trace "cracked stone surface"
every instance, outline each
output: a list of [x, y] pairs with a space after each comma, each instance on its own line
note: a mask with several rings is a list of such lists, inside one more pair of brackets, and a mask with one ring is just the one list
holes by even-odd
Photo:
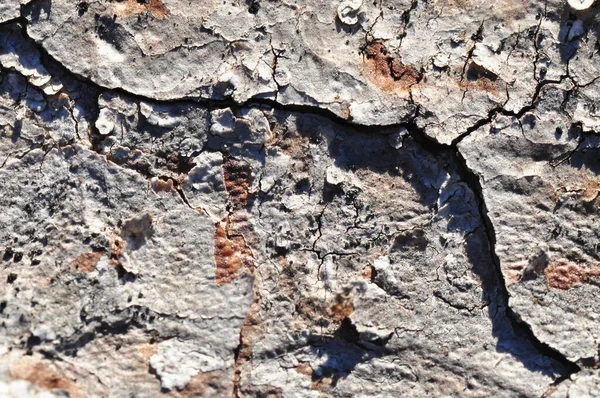
[[600, 395], [600, 228], [598, 223], [600, 185], [599, 6], [580, 1], [327, 1], [37, 0], [11, 0], [0, 3], [0, 345], [0, 395], [10, 397], [342, 397], [453, 396], [592, 397]]
[[597, 370], [592, 370], [586, 369], [572, 376], [570, 380], [566, 381], [550, 391], [549, 397], [589, 397], [598, 396], [600, 393], [599, 384], [600, 386], [600, 377]]
[[[585, 132], [583, 124], [572, 124], [573, 116], [582, 102], [587, 102], [586, 92], [594, 90], [594, 85], [565, 100], [566, 92], [574, 89], [573, 84], [545, 88], [535, 108], [520, 118], [500, 117], [493, 121], [493, 126], [482, 127], [464, 140], [459, 146], [466, 159], [468, 166], [480, 174], [485, 198], [496, 234], [496, 250], [510, 295], [509, 303], [520, 318], [529, 325], [540, 340], [563, 353], [572, 361], [582, 363], [598, 363], [600, 314], [596, 305], [600, 275], [597, 244], [599, 233], [597, 220], [599, 155], [596, 135]], [[485, 156], [486, 152], [502, 153], [503, 161]], [[582, 112], [582, 120], [590, 117], [589, 112]]]

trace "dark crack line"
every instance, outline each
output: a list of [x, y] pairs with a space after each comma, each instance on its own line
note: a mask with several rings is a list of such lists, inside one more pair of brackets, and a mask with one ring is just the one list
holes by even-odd
[[481, 182], [479, 175], [468, 167], [466, 160], [458, 148], [456, 142], [449, 145], [436, 142], [422, 130], [414, 124], [408, 129], [412, 138], [427, 150], [433, 153], [450, 153], [458, 167], [458, 172], [461, 178], [467, 185], [474, 195], [483, 227], [490, 247], [489, 253], [494, 267], [497, 280], [497, 286], [500, 290], [499, 295], [502, 301], [499, 305], [504, 307], [506, 315], [515, 333], [522, 336], [533, 345], [535, 349], [543, 355], [556, 361], [564, 367], [566, 374], [556, 380], [568, 379], [572, 374], [579, 372], [581, 368], [575, 363], [569, 360], [564, 354], [538, 339], [532, 330], [530, 325], [523, 321], [513, 310], [509, 305], [509, 294], [501, 268], [500, 261], [495, 249], [496, 241], [496, 234], [494, 226], [489, 216]]
[[[80, 83], [98, 92], [111, 92], [118, 95], [128, 97], [136, 102], [145, 102], [178, 106], [204, 106], [209, 111], [230, 108], [234, 109], [258, 107], [267, 107], [274, 110], [317, 115], [363, 133], [372, 133], [372, 125], [354, 123], [351, 118], [347, 119], [329, 110], [316, 105], [304, 104], [282, 104], [273, 99], [257, 97], [252, 97], [243, 102], [236, 101], [232, 98], [213, 98], [183, 97], [172, 99], [159, 99], [131, 92], [120, 87], [108, 87], [99, 84], [89, 78], [69, 69], [47, 52], [43, 46], [31, 38], [27, 31], [28, 21], [23, 16], [10, 21], [20, 24], [23, 37], [35, 46], [40, 53], [41, 64], [48, 69], [52, 69], [47, 65], [51, 64], [61, 69], [64, 74], [72, 77]], [[376, 126], [379, 128], [393, 130], [408, 124], [403, 122]], [[279, 51], [273, 48], [275, 57], [281, 58], [282, 54], [275, 54]], [[3, 23], [0, 28], [7, 24]]]
[[407, 31], [406, 31], [410, 22], [411, 13], [416, 9], [418, 5], [418, 1], [416, 0], [412, 0], [411, 3], [410, 8], [402, 12], [402, 16], [401, 17], [403, 24], [401, 30], [400, 39], [398, 47], [399, 51], [401, 47], [404, 39], [407, 35]]
[[452, 140], [451, 146], [455, 147], [473, 132], [491, 123], [497, 115], [502, 115], [521, 119], [525, 113], [534, 110], [542, 89], [547, 85], [556, 84], [561, 84], [566, 79], [571, 79], [570, 75], [563, 75], [557, 80], [544, 80], [537, 85], [530, 104], [525, 106], [516, 112], [507, 110], [503, 106], [499, 106], [490, 110], [487, 117], [480, 119], [462, 133]]
[[473, 43], [470, 49], [468, 50], [465, 62], [463, 65], [461, 76], [461, 82], [463, 81], [474, 52], [476, 48], [477, 43], [481, 42], [483, 39], [484, 21], [482, 21], [476, 33], [472, 35], [471, 39]]
[[[496, 237], [494, 227], [489, 217], [484, 198], [482, 185], [479, 176], [467, 166], [465, 159], [458, 149], [458, 145], [464, 138], [477, 129], [490, 123], [496, 115], [500, 114], [519, 118], [527, 112], [533, 109], [543, 87], [548, 84], [560, 84], [566, 78], [572, 79], [568, 74], [557, 80], [545, 80], [538, 84], [531, 103], [517, 112], [507, 111], [502, 107], [495, 108], [490, 111], [487, 117], [477, 122], [454, 140], [451, 145], [438, 143], [417, 126], [414, 119], [407, 122], [378, 126], [381, 130], [407, 127], [412, 138], [425, 149], [434, 154], [438, 153], [450, 153], [458, 167], [459, 174], [474, 194], [490, 248], [490, 254], [498, 280], [498, 285], [506, 314], [514, 330], [521, 333], [542, 354], [560, 363], [568, 373], [555, 381], [556, 385], [582, 369], [569, 360], [561, 353], [538, 339], [532, 331], [530, 326], [523, 322], [508, 304], [509, 295], [500, 266], [500, 261], [495, 251]], [[121, 88], [112, 88], [104, 87], [79, 74], [71, 71], [55, 59], [38, 43], [31, 39], [27, 33], [27, 21], [23, 16], [6, 22], [0, 26], [10, 23], [18, 23], [22, 25], [23, 35], [27, 40], [31, 40], [40, 52], [42, 63], [51, 62], [61, 67], [69, 75], [73, 76], [82, 83], [99, 91], [109, 91], [132, 98], [137, 101], [152, 102], [164, 104], [185, 105], [200, 105], [212, 109], [256, 107], [266, 106], [274, 110], [310, 114], [324, 118], [363, 133], [373, 133], [373, 126], [357, 124], [336, 114], [332, 111], [313, 105], [281, 104], [274, 100], [262, 98], [251, 98], [242, 103], [237, 102], [232, 99], [186, 98], [159, 100], [129, 92]], [[341, 255], [343, 253], [327, 253]]]

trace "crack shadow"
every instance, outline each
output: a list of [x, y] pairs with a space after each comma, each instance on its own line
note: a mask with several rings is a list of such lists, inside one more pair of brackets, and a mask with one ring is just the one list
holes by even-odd
[[[579, 369], [567, 360], [563, 355], [540, 342], [526, 325], [522, 324], [508, 306], [508, 295], [494, 250], [495, 236], [493, 226], [487, 217], [487, 209], [483, 200], [482, 189], [477, 175], [467, 168], [465, 161], [455, 147], [432, 142], [412, 121], [406, 124], [409, 134], [402, 138], [402, 150], [395, 150], [388, 143], [389, 138], [399, 127], [370, 129], [370, 134], [346, 126], [342, 127], [315, 115], [303, 115], [298, 117], [296, 128], [300, 136], [315, 144], [322, 140], [329, 140], [328, 152], [337, 167], [354, 171], [362, 169], [381, 175], [393, 175], [402, 177], [418, 195], [420, 202], [434, 214], [438, 212], [438, 197], [445, 181], [441, 174], [448, 173], [453, 181], [466, 185], [466, 193], [462, 196], [450, 197], [447, 203], [451, 209], [444, 215], [450, 219], [461, 216], [469, 206], [478, 219], [475, 223], [449, 223], [448, 228], [458, 231], [465, 236], [466, 254], [472, 271], [480, 280], [482, 291], [481, 300], [492, 324], [491, 334], [496, 340], [496, 351], [510, 355], [529, 370], [555, 378], [557, 374], [571, 374]], [[323, 190], [324, 198], [344, 194], [344, 186], [333, 191], [326, 185]], [[427, 246], [425, 239], [411, 236], [406, 237], [408, 245]], [[326, 137], [324, 133], [330, 126], [335, 132], [333, 137]], [[396, 244], [392, 238], [389, 248], [393, 249]], [[464, 204], [465, 199], [471, 204]], [[382, 190], [389, 189], [382, 186]]]
[[[561, 364], [566, 370], [571, 370], [565, 360], [539, 343], [531, 331], [519, 322], [508, 306], [508, 294], [498, 267], [498, 260], [494, 253], [495, 237], [493, 227], [487, 218], [487, 209], [483, 201], [482, 190], [478, 177], [466, 167], [464, 160], [455, 147], [432, 143], [411, 121], [405, 124], [410, 134], [402, 138], [403, 144], [401, 152], [387, 145], [388, 137], [397, 132], [399, 126], [375, 128], [367, 127], [360, 129], [332, 122], [332, 115], [328, 112], [319, 110], [299, 107], [293, 111], [300, 112], [295, 128], [300, 135], [314, 142], [325, 138], [323, 131], [323, 125], [334, 126], [334, 135], [327, 149], [336, 166], [340, 168], [363, 169], [381, 175], [401, 176], [414, 190], [425, 207], [436, 211], [438, 194], [444, 182], [441, 174], [448, 173], [453, 179], [466, 183], [473, 195], [479, 211], [479, 226], [486, 232], [474, 233], [472, 229], [461, 229], [460, 223], [456, 226], [464, 235], [471, 234], [466, 240], [466, 250], [473, 272], [480, 277], [483, 291], [482, 302], [488, 302], [488, 314], [492, 322], [492, 334], [497, 340], [496, 351], [510, 354], [530, 370], [553, 376], [551, 359]], [[322, 336], [314, 349], [320, 352], [338, 352], [348, 356], [346, 363], [340, 365], [339, 360], [328, 358], [321, 366], [321, 375], [329, 375], [337, 380], [352, 370], [366, 356], [367, 360], [383, 354], [380, 350], [366, 349], [343, 340], [344, 331], [339, 331], [341, 337], [324, 341]], [[266, 154], [257, 147], [250, 156], [264, 166]], [[258, 101], [254, 103], [245, 103], [245, 107], [260, 106], [275, 106]], [[324, 197], [332, 198], [344, 190], [326, 191]], [[239, 142], [235, 128], [228, 142]], [[543, 364], [534, 357], [545, 356], [548, 362]], [[233, 152], [233, 156], [247, 156], [244, 152]], [[286, 112], [277, 113], [277, 118], [284, 118]], [[49, 7], [52, 2], [44, 1]], [[225, 102], [222, 106], [232, 106]]]
[[600, 24], [598, 20], [598, 13], [600, 7], [597, 3], [593, 5], [588, 9], [579, 11], [573, 9], [565, 2], [563, 11], [557, 19], [560, 18], [560, 28], [558, 36], [559, 53], [563, 63], [568, 63], [572, 58], [576, 56], [581, 46], [581, 40], [588, 40], [587, 34], [590, 30], [594, 30], [597, 39], [594, 45], [596, 52], [600, 46], [598, 39], [600, 36]]

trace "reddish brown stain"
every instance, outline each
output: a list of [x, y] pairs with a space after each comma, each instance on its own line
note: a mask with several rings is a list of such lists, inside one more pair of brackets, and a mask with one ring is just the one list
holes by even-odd
[[216, 266], [216, 281], [217, 285], [221, 285], [232, 282], [243, 270], [250, 273], [253, 268], [253, 260], [252, 253], [242, 236], [230, 236], [228, 232], [229, 228], [229, 220], [227, 219], [216, 224], [214, 243], [214, 255]]
[[76, 271], [87, 273], [94, 271], [99, 260], [105, 252], [101, 251], [99, 252], [90, 252], [84, 253], [78, 256], [72, 261], [69, 264], [71, 270]]
[[600, 267], [585, 268], [577, 264], [570, 263], [566, 261], [559, 260], [551, 262], [549, 266], [545, 270], [548, 286], [552, 288], [563, 290], [567, 290], [576, 285], [580, 285], [586, 283], [591, 279], [600, 277]]
[[310, 323], [314, 323], [317, 320], [322, 319], [326, 319], [331, 322], [330, 327], [338, 327], [344, 319], [351, 315], [354, 311], [353, 298], [339, 293], [332, 302], [322, 302], [314, 297], [300, 297], [296, 305], [296, 311], [305, 319]]
[[309, 376], [312, 376], [313, 372], [313, 370], [309, 363], [301, 363], [297, 365], [295, 369], [297, 373]]
[[228, 391], [224, 386], [223, 379], [224, 379], [230, 376], [227, 372], [216, 370], [218, 371], [206, 372], [200, 372], [190, 380], [190, 381], [186, 386], [178, 395], [184, 398], [200, 397], [207, 393], [209, 388], [213, 390], [213, 394], [217, 393], [220, 396], [226, 396]]
[[502, 80], [498, 78], [498, 76], [479, 65], [471, 61], [470, 61], [465, 71], [465, 76], [460, 80], [459, 85], [464, 91], [475, 90], [484, 91], [497, 97], [503, 86]]
[[28, 381], [35, 385], [48, 390], [57, 389], [68, 391], [71, 397], [76, 398], [81, 398], [84, 396], [73, 380], [69, 379], [61, 370], [52, 364], [30, 357], [24, 357], [17, 365], [11, 368], [10, 374], [13, 379], [23, 379]]
[[125, 241], [121, 237], [114, 235], [110, 236], [111, 247], [110, 245], [111, 251], [110, 256], [112, 264], [115, 266], [120, 266], [119, 258], [125, 249]]
[[137, 349], [146, 362], [148, 369], [150, 369], [150, 358], [157, 353], [158, 349], [158, 344], [154, 343], [145, 343], [140, 345]]
[[327, 377], [322, 377], [318, 378], [311, 383], [311, 389], [316, 391], [320, 391], [321, 392], [326, 393], [331, 390], [331, 388], [333, 384], [333, 379], [332, 375]]
[[224, 219], [216, 224], [214, 243], [214, 252], [216, 267], [216, 280], [218, 285], [232, 282], [243, 271], [252, 274], [253, 270], [253, 256], [245, 236], [251, 236], [253, 229], [248, 219], [245, 209], [251, 193], [251, 167], [245, 162], [229, 158], [225, 160], [223, 166], [224, 180], [231, 209], [230, 214]]
[[[229, 209], [230, 213], [221, 221], [215, 225], [214, 254], [216, 267], [215, 276], [217, 285], [229, 284], [242, 273], [253, 274], [254, 268], [254, 260], [250, 245], [256, 241], [253, 227], [246, 210], [250, 196], [251, 198], [252, 169], [248, 163], [228, 157], [223, 164], [223, 172], [225, 187], [228, 193]], [[256, 296], [240, 332], [240, 339], [241, 345], [236, 359], [233, 380], [233, 397], [240, 396], [242, 369], [251, 364], [254, 344], [260, 337], [259, 327], [260, 297]], [[281, 391], [269, 390], [262, 395], [276, 397]]]
[[158, 179], [153, 179], [151, 182], [151, 186], [154, 192], [169, 192], [173, 191], [174, 183], [172, 179], [170, 179], [164, 180], [156, 178]]
[[362, 269], [361, 275], [363, 278], [369, 281], [371, 281], [374, 279], [376, 272], [374, 267], [370, 265], [369, 265]]
[[341, 323], [344, 319], [350, 316], [354, 311], [353, 300], [351, 296], [347, 296], [342, 294], [337, 294], [335, 303], [330, 309], [333, 319]]
[[398, 93], [407, 93], [411, 87], [417, 84], [423, 75], [413, 66], [403, 64], [401, 59], [392, 56], [384, 44], [382, 40], [374, 40], [363, 49], [364, 56], [363, 58], [365, 74], [374, 84], [387, 91]]
[[[246, 320], [240, 331], [240, 341], [241, 345], [235, 363], [233, 397], [236, 398], [240, 397], [241, 383], [241, 374], [243, 369], [248, 370], [252, 365], [253, 347], [262, 337], [260, 327], [259, 329], [260, 319], [260, 312], [261, 308], [260, 303], [260, 296], [256, 295], [254, 301], [246, 318]], [[255, 291], [259, 290], [255, 286]]]
[[153, 220], [150, 214], [146, 213], [141, 216], [130, 219], [124, 222], [121, 232], [121, 236], [125, 238], [138, 238], [142, 236], [146, 236], [151, 234]]
[[600, 181], [594, 173], [582, 168], [581, 170], [575, 170], [571, 173], [561, 178], [562, 180], [555, 189], [552, 198], [555, 202], [560, 201], [567, 197], [575, 197], [582, 201], [587, 202], [597, 201], [600, 190]]
[[241, 209], [245, 207], [251, 192], [251, 178], [252, 168], [245, 162], [229, 158], [223, 164], [225, 186], [229, 196], [229, 200], [233, 206], [235, 210]]
[[126, 18], [135, 16], [148, 11], [155, 19], [164, 19], [169, 13], [168, 8], [163, 4], [162, 0], [127, 0], [123, 1], [112, 1], [114, 9], [115, 15]]

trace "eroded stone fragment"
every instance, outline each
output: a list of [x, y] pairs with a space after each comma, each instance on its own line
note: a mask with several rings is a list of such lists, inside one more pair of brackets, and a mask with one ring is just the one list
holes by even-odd
[[[0, 171], [2, 178], [14, 190], [0, 200], [1, 207], [14, 210], [4, 215], [0, 240], [3, 244], [5, 264], [24, 265], [22, 269], [4, 268], [4, 278], [10, 281], [3, 289], [3, 321], [1, 342], [6, 347], [17, 346], [21, 340], [34, 339], [39, 348], [58, 356], [69, 357], [75, 371], [102, 375], [102, 381], [73, 378], [73, 385], [83, 392], [101, 388], [109, 394], [136, 390], [141, 387], [101, 370], [107, 353], [114, 353], [113, 366], [124, 366], [130, 360], [140, 378], [148, 372], [148, 365], [156, 362], [157, 374], [164, 388], [184, 388], [200, 371], [211, 372], [218, 369], [195, 368], [193, 374], [183, 368], [164, 369], [170, 358], [187, 358], [189, 349], [197, 349], [219, 360], [220, 384], [231, 391], [233, 380], [233, 350], [237, 344], [240, 329], [252, 299], [252, 281], [242, 276], [226, 286], [216, 285], [213, 255], [214, 224], [207, 216], [188, 207], [176, 192], [155, 192], [148, 189], [146, 180], [137, 173], [109, 162], [102, 156], [78, 146], [49, 151], [46, 155], [40, 150], [34, 150], [19, 160], [9, 160]], [[167, 355], [164, 360], [147, 362], [116, 354], [122, 343], [108, 341], [103, 355], [86, 355], [87, 349], [100, 343], [95, 339], [104, 333], [139, 332], [137, 339], [157, 345], [159, 355]], [[160, 342], [176, 338], [184, 345], [170, 347], [164, 354]], [[161, 388], [149, 382], [145, 395], [152, 395]], [[24, 184], [16, 182], [22, 178], [21, 173], [37, 176]]]
[[583, 122], [581, 104], [590, 102], [587, 89], [565, 100], [565, 92], [572, 89], [572, 84], [545, 87], [536, 106], [520, 118], [510, 118], [501, 124], [501, 128], [490, 126], [482, 127], [464, 140], [459, 147], [469, 167], [479, 174], [482, 185], [482, 192], [497, 239], [495, 248], [510, 295], [510, 306], [540, 340], [575, 362], [582, 364], [598, 362], [599, 327], [598, 296], [597, 291], [600, 280], [600, 256], [598, 250], [598, 196], [600, 185], [598, 174], [598, 141], [595, 130], [582, 130]]
[[21, 4], [24, 4], [28, 2], [28, 0], [4, 0], [0, 5], [0, 23], [3, 23], [12, 19], [14, 19], [20, 16], [20, 8]]
[[574, 375], [568, 380], [563, 381], [559, 386], [554, 388], [549, 391], [548, 397], [556, 398], [577, 397], [593, 397], [600, 394], [600, 376], [598, 370], [586, 369]]

